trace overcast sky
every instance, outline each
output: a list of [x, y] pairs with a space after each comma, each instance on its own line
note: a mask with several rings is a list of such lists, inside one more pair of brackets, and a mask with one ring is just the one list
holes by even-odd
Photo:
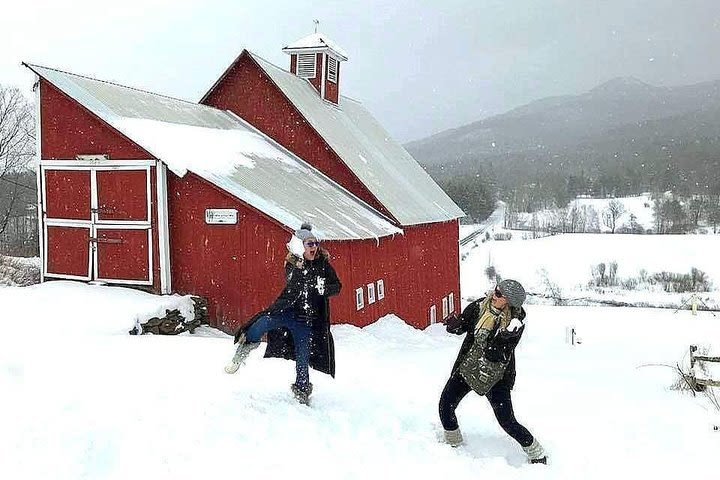
[[0, 31], [0, 84], [19, 86], [29, 92], [33, 78], [19, 63], [26, 61], [194, 101], [198, 100], [244, 47], [286, 69], [290, 61], [280, 48], [312, 32], [314, 19], [320, 20], [320, 30], [347, 52], [350, 58], [342, 67], [341, 94], [361, 100], [395, 138], [403, 143], [475, 121], [545, 96], [580, 93], [616, 76], [631, 76], [655, 85], [682, 85], [720, 78], [720, 0], [363, 0], [328, 1], [312, 0], [126, 0], [122, 2], [42, 0], [6, 0], [2, 8], [3, 25]]

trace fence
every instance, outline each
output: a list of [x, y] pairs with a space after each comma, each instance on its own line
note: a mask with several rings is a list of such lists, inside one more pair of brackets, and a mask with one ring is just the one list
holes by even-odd
[[703, 355], [696, 355], [698, 348], [696, 345], [690, 345], [690, 374], [688, 380], [694, 391], [704, 391], [708, 386], [715, 387], [720, 387], [720, 381], [707, 378], [698, 378], [696, 374], [695, 365], [699, 365], [703, 362], [711, 362], [720, 363], [720, 357], [711, 357]]

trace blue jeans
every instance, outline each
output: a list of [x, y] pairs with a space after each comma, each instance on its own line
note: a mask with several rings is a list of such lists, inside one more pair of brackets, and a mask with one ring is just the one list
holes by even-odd
[[246, 341], [252, 343], [260, 341], [263, 335], [269, 331], [281, 328], [285, 328], [289, 330], [292, 336], [294, 345], [296, 366], [296, 384], [300, 387], [307, 387], [309, 384], [309, 358], [310, 354], [311, 326], [306, 322], [298, 318], [294, 312], [287, 311], [276, 314], [267, 314], [260, 317], [245, 331]]

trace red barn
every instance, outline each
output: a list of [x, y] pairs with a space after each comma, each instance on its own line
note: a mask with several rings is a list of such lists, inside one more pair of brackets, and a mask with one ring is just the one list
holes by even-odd
[[317, 33], [283, 49], [291, 56], [291, 73], [281, 69], [244, 50], [198, 104], [35, 65], [27, 65], [38, 75], [38, 103], [39, 199], [43, 279], [60, 278], [138, 286], [159, 293], [192, 293], [209, 299], [211, 323], [229, 332], [273, 300], [283, 285], [282, 265], [289, 236], [303, 221], [309, 221], [328, 249], [344, 288], [332, 301], [333, 321], [363, 326], [386, 314], [395, 313], [418, 328], [440, 320], [459, 307], [459, 256], [457, 219], [464, 214], [358, 102], [340, 95], [340, 62], [348, 59], [342, 51]]

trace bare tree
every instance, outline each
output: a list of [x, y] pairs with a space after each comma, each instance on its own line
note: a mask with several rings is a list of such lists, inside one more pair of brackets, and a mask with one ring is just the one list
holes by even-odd
[[713, 226], [713, 233], [718, 233], [718, 227], [720, 224], [720, 195], [716, 195], [709, 196], [708, 202], [706, 206], [706, 215], [708, 223]]
[[707, 198], [701, 195], [697, 195], [692, 197], [688, 205], [688, 214], [690, 222], [693, 228], [698, 229], [700, 219], [704, 213], [707, 207], [708, 202]]
[[570, 233], [575, 233], [579, 232], [581, 233], [585, 231], [585, 216], [583, 211], [583, 207], [578, 206], [577, 202], [573, 202], [572, 206], [568, 212], [568, 227]]
[[609, 203], [603, 214], [603, 219], [604, 223], [607, 227], [611, 229], [611, 233], [615, 233], [618, 218], [623, 214], [625, 210], [623, 204], [616, 199], [612, 199]]
[[34, 190], [36, 185], [26, 185], [21, 179], [27, 176], [27, 168], [33, 157], [35, 142], [35, 126], [32, 106], [17, 88], [11, 88], [0, 85], [0, 235], [4, 232], [12, 216], [19, 211], [27, 211], [26, 206], [18, 205], [19, 199], [23, 196], [24, 190]]

